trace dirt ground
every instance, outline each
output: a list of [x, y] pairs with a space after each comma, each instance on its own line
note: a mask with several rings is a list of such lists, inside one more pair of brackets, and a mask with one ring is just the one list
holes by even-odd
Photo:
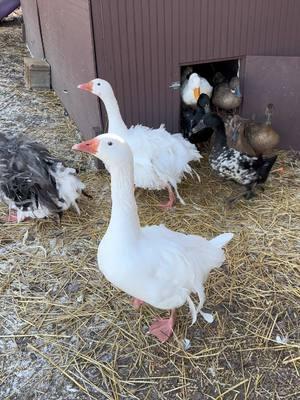
[[[69, 150], [79, 139], [79, 132], [66, 114], [59, 100], [52, 91], [33, 91], [25, 88], [23, 78], [23, 57], [28, 53], [22, 39], [19, 18], [0, 22], [0, 130], [10, 133], [22, 133], [40, 140], [57, 156], [79, 169], [92, 199], [82, 199], [80, 217], [70, 210], [65, 215], [60, 226], [56, 220], [31, 221], [20, 224], [0, 224], [0, 399], [19, 400], [158, 399], [213, 400], [295, 400], [300, 398], [300, 332], [299, 325], [300, 291], [299, 241], [300, 211], [299, 156], [295, 153], [281, 152], [277, 166], [284, 167], [284, 174], [272, 173], [264, 191], [251, 201], [242, 201], [232, 209], [227, 209], [224, 200], [238, 189], [234, 184], [226, 183], [212, 175], [205, 156], [197, 170], [201, 177], [201, 183], [188, 178], [179, 188], [187, 203], [186, 207], [179, 205], [171, 212], [161, 212], [156, 206], [165, 195], [138, 191], [138, 205], [142, 224], [163, 223], [173, 229], [210, 237], [225, 231], [232, 231], [236, 236], [227, 251], [227, 262], [223, 267], [212, 272], [206, 287], [207, 297], [206, 308], [215, 314], [215, 321], [210, 325], [200, 318], [191, 328], [188, 307], [181, 307], [174, 337], [163, 346], [145, 332], [155, 316], [165, 314], [146, 305], [137, 312], [132, 308], [129, 297], [114, 288], [100, 276], [96, 264], [97, 246], [107, 226], [110, 210], [110, 196], [109, 177], [105, 171], [96, 172], [90, 167], [89, 158]], [[6, 207], [0, 204], [0, 217], [5, 215]]]

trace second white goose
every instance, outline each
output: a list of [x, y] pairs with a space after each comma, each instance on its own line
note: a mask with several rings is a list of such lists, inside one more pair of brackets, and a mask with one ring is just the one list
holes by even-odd
[[79, 88], [90, 92], [96, 95], [102, 100], [105, 105], [108, 117], [108, 132], [116, 132], [127, 141], [133, 154], [134, 162], [134, 180], [135, 186], [145, 189], [156, 190], [168, 189], [169, 195], [169, 201], [161, 206], [165, 208], [171, 208], [176, 200], [173, 190], [173, 188], [180, 203], [185, 204], [177, 189], [177, 184], [180, 183], [186, 173], [192, 174], [193, 170], [189, 164], [192, 161], [198, 161], [201, 157], [196, 147], [183, 138], [182, 134], [171, 134], [161, 125], [158, 129], [154, 129], [141, 125], [132, 126], [129, 130], [123, 120], [120, 111], [118, 103], [111, 86], [108, 82], [102, 79], [95, 79], [87, 83], [79, 85]]

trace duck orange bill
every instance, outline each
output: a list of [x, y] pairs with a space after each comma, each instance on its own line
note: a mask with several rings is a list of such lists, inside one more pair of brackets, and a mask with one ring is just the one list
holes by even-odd
[[194, 96], [196, 100], [197, 101], [200, 96], [200, 87], [198, 87], [193, 90], [194, 94]]
[[80, 89], [85, 90], [91, 92], [93, 87], [92, 81], [89, 81], [89, 82], [81, 84], [77, 86]]
[[97, 137], [90, 140], [82, 142], [78, 144], [73, 145], [72, 150], [82, 151], [83, 152], [95, 155], [100, 145], [100, 141], [98, 137]]

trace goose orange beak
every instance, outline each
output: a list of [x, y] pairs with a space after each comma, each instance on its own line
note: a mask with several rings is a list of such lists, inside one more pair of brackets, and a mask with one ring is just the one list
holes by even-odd
[[84, 141], [78, 144], [73, 145], [72, 150], [75, 150], [87, 153], [94, 155], [96, 154], [99, 148], [100, 144], [100, 139], [97, 137], [94, 138], [90, 140]]
[[77, 86], [80, 89], [85, 90], [91, 92], [92, 92], [93, 86], [93, 85], [92, 81], [89, 81], [89, 82], [81, 84]]
[[200, 96], [200, 87], [198, 87], [194, 89], [193, 92], [194, 96], [196, 100], [197, 101]]

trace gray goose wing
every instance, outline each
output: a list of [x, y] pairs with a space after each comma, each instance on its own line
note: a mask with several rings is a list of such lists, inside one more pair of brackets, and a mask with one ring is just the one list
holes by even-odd
[[60, 161], [53, 157], [43, 145], [22, 136], [18, 137], [14, 136], [8, 137], [0, 133], [0, 192], [3, 197], [14, 203], [17, 208], [23, 210], [34, 210], [40, 205], [48, 208], [51, 213], [59, 213], [61, 209], [58, 202], [64, 202], [59, 196], [55, 180], [51, 173]]

